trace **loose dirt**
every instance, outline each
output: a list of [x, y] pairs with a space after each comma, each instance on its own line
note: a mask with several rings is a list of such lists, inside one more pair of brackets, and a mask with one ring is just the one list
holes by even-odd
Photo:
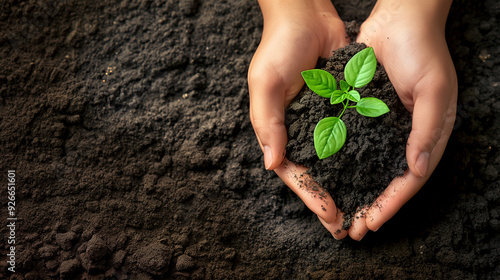
[[[331, 105], [329, 99], [321, 97], [305, 87], [287, 109], [286, 118], [288, 135], [287, 156], [291, 161], [305, 165], [315, 181], [329, 192], [338, 208], [344, 212], [344, 229], [348, 229], [357, 210], [371, 205], [395, 177], [402, 176], [407, 167], [405, 152], [406, 147], [405, 143], [411, 129], [411, 116], [400, 101], [383, 68], [379, 66], [372, 81], [366, 86], [358, 89], [362, 98], [367, 97], [375, 97], [385, 102], [391, 111], [385, 115], [375, 118], [365, 117], [357, 113], [356, 108], [347, 109], [342, 117], [342, 121], [346, 124], [347, 134], [346, 142], [339, 152], [323, 160], [319, 160], [314, 147], [313, 135], [316, 124], [325, 117], [339, 116], [343, 108], [342, 104]], [[324, 66], [319, 67], [331, 73], [337, 81], [344, 80], [344, 68], [347, 62], [357, 53], [367, 46], [353, 42], [344, 48], [336, 50], [328, 61], [323, 61]]]
[[[257, 1], [189, 0], [22, 1], [8, 0], [0, 3], [0, 162], [1, 240], [0, 279], [396, 279], [499, 279], [500, 193], [498, 171], [500, 166], [499, 135], [500, 8], [497, 1], [455, 1], [448, 20], [447, 37], [459, 78], [459, 103], [457, 123], [442, 161], [429, 182], [397, 215], [377, 232], [368, 234], [361, 242], [334, 240], [317, 219], [274, 173], [264, 171], [262, 155], [249, 120], [246, 72], [262, 35], [262, 18]], [[7, 220], [7, 170], [16, 169], [16, 273], [7, 272], [8, 235]], [[363, 22], [375, 1], [333, 1], [344, 20]]]

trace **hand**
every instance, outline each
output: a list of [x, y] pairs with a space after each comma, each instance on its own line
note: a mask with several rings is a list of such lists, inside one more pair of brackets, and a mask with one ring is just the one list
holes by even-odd
[[362, 218], [356, 219], [348, 233], [355, 239], [363, 236], [369, 230], [377, 230], [399, 210], [411, 197], [417, 193], [433, 172], [441, 158], [452, 130], [455, 121], [457, 97], [457, 77], [444, 36], [445, 22], [451, 4], [450, 0], [442, 1], [429, 0], [419, 1], [405, 1], [379, 0], [369, 18], [363, 23], [357, 40], [373, 47], [378, 61], [383, 65], [403, 104], [412, 114], [412, 129], [407, 144], [406, 155], [409, 168], [402, 177], [394, 179], [384, 192]]
[[[332, 199], [316, 187], [302, 187], [298, 180], [302, 175], [304, 168], [287, 161], [283, 166], [287, 136], [284, 120], [284, 113], [285, 109], [302, 88], [304, 82], [301, 76], [301, 71], [314, 68], [319, 57], [330, 57], [332, 52], [348, 43], [345, 32], [344, 24], [338, 15], [330, 0], [292, 0], [288, 1], [260, 0], [260, 4], [264, 19], [264, 28], [261, 42], [251, 62], [248, 75], [248, 81], [250, 96], [250, 118], [260, 145], [264, 155], [264, 164], [266, 169], [275, 171], [284, 181], [295, 192], [303, 199], [307, 206], [317, 214], [321, 220], [333, 224], [338, 228], [337, 211]], [[337, 238], [342, 238], [346, 233], [333, 228]]]
[[279, 166], [283, 161], [287, 137], [284, 121], [284, 111], [286, 107], [301, 89], [304, 83], [300, 73], [305, 70], [314, 68], [319, 57], [330, 57], [333, 50], [345, 46], [347, 42], [344, 23], [339, 18], [331, 2], [327, 0], [314, 0], [269, 1], [261, 0], [260, 4], [264, 18], [264, 28], [261, 42], [250, 64], [248, 75], [248, 82], [250, 94], [250, 118], [260, 145], [264, 153], [265, 168], [272, 171]]

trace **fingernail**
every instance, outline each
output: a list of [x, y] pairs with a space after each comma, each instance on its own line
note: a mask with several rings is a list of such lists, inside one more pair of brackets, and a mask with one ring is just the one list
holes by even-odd
[[426, 176], [429, 162], [429, 156], [430, 156], [428, 152], [422, 152], [418, 157], [416, 163], [415, 162], [415, 167], [420, 177], [424, 177]]
[[272, 152], [269, 146], [264, 146], [264, 159], [266, 171], [267, 169], [268, 171], [272, 164], [273, 158]]

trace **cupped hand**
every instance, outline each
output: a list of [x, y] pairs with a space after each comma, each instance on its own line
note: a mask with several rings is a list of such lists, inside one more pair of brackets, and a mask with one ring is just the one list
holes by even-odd
[[[302, 88], [304, 82], [301, 76], [301, 71], [314, 68], [319, 57], [330, 57], [332, 52], [348, 43], [344, 24], [338, 15], [330, 0], [299, 0], [287, 1], [259, 0], [264, 19], [264, 29], [260, 44], [251, 62], [248, 74], [248, 81], [250, 97], [250, 118], [260, 146], [264, 154], [264, 165], [266, 169], [275, 171], [294, 192], [298, 194], [308, 207], [317, 214], [322, 222], [333, 224], [338, 228], [337, 210], [330, 196], [324, 192], [316, 185], [312, 187], [307, 187], [301, 182], [306, 177], [302, 174], [305, 169], [288, 161], [284, 161], [287, 136], [284, 120], [284, 113], [285, 109]], [[346, 233], [336, 229], [331, 229], [336, 238], [342, 238]]]
[[308, 0], [296, 1], [269, 1], [260, 1], [261, 8], [264, 16], [264, 28], [261, 42], [250, 64], [248, 75], [248, 81], [250, 96], [250, 118], [260, 145], [264, 153], [264, 163], [267, 170], [275, 170], [283, 161], [287, 136], [284, 121], [284, 111], [286, 107], [302, 88], [304, 82], [301, 76], [301, 71], [314, 68], [319, 57], [330, 57], [332, 51], [347, 44], [344, 24], [340, 19], [330, 1], [312, 1]]
[[362, 236], [369, 230], [377, 230], [388, 220], [413, 196], [419, 191], [436, 167], [442, 156], [453, 128], [456, 113], [457, 91], [457, 76], [445, 39], [444, 31], [447, 14], [452, 1], [436, 1], [432, 0], [416, 1], [403, 1], [379, 0], [370, 16], [362, 25], [357, 41], [373, 47], [378, 61], [383, 65], [403, 104], [412, 114], [412, 128], [406, 147], [406, 155], [409, 168], [402, 177], [394, 179], [385, 191], [360, 219], [356, 219], [348, 233], [354, 238]]

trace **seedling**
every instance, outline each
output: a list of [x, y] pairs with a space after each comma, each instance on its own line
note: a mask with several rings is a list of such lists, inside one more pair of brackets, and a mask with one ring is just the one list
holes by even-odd
[[[345, 67], [344, 72], [345, 80], [340, 81], [338, 90], [336, 80], [329, 72], [319, 69], [306, 70], [301, 73], [308, 87], [314, 92], [322, 97], [329, 98], [331, 104], [343, 104], [343, 109], [338, 117], [328, 117], [319, 121], [314, 130], [314, 144], [317, 154], [320, 159], [326, 158], [338, 152], [342, 147], [346, 140], [346, 128], [345, 124], [341, 119], [347, 108], [355, 108], [359, 114], [369, 117], [377, 117], [389, 112], [389, 108], [382, 100], [372, 97], [361, 98], [359, 93], [355, 88], [360, 88], [368, 84], [373, 78], [376, 69], [377, 61], [373, 49], [370, 47], [359, 52], [351, 58]], [[349, 105], [353, 101], [356, 105]]]

